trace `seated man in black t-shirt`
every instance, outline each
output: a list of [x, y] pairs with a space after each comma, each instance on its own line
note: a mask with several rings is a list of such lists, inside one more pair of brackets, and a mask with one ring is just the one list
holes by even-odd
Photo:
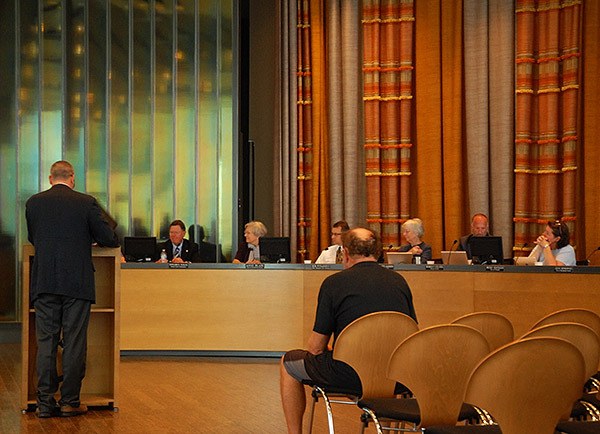
[[381, 251], [381, 246], [378, 237], [368, 229], [357, 228], [344, 233], [343, 238], [344, 270], [325, 279], [320, 288], [316, 315], [313, 331], [309, 337], [307, 350], [291, 350], [282, 357], [280, 375], [282, 403], [289, 433], [302, 433], [302, 420], [305, 408], [305, 395], [303, 381], [309, 381], [320, 385], [360, 391], [361, 385], [358, 376], [353, 369], [343, 362], [332, 360], [332, 350], [326, 348], [332, 334], [335, 340], [341, 331], [354, 320], [370, 313], [382, 311], [396, 311], [404, 313], [416, 320], [411, 291], [406, 281], [400, 274], [380, 266], [377, 261]]

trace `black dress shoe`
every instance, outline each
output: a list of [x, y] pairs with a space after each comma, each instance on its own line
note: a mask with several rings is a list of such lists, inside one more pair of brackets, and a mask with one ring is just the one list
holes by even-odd
[[52, 409], [42, 409], [38, 408], [36, 411], [36, 414], [38, 418], [50, 418], [60, 416], [60, 407], [56, 407]]

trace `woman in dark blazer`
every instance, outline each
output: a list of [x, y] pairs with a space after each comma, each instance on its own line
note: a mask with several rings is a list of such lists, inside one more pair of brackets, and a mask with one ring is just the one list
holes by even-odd
[[245, 242], [239, 244], [238, 250], [232, 263], [260, 263], [260, 237], [267, 235], [267, 228], [261, 221], [251, 221], [245, 225], [245, 232], [244, 230]]

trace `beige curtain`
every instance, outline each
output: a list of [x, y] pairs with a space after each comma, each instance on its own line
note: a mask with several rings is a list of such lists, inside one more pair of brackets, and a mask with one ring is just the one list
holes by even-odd
[[280, 29], [278, 100], [277, 135], [275, 218], [285, 234], [286, 224], [296, 242], [297, 260], [309, 259], [315, 260], [321, 250], [330, 244], [330, 226], [334, 220], [346, 219], [352, 227], [364, 223], [364, 159], [362, 149], [362, 97], [360, 21], [360, 6], [355, 1], [345, 0], [341, 1], [299, 0], [292, 6], [282, 0], [278, 5]]
[[276, 100], [277, 105], [274, 109], [275, 134], [274, 147], [274, 233], [289, 235], [291, 239], [291, 252], [297, 252], [298, 190], [297, 178], [298, 170], [298, 160], [296, 150], [298, 139], [297, 104], [297, 46], [296, 23], [296, 7], [287, 0], [280, 0], [277, 5], [277, 14], [278, 32], [276, 52], [277, 57], [275, 65], [277, 69]]
[[512, 255], [513, 217], [513, 164], [514, 80], [514, 3], [509, 0], [465, 0], [463, 14], [464, 22], [465, 128], [465, 151], [467, 164], [468, 210], [465, 219], [480, 211], [490, 217], [491, 233], [503, 236], [505, 258]]
[[364, 225], [365, 204], [364, 161], [364, 154], [362, 146], [363, 122], [360, 20], [361, 12], [358, 1], [328, 1], [326, 13], [327, 21], [327, 77], [328, 103], [329, 166], [330, 212], [332, 222], [344, 219], [348, 221], [350, 226]]

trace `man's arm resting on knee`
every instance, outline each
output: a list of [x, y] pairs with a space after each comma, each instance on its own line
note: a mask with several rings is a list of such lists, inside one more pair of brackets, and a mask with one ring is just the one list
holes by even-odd
[[321, 334], [313, 331], [309, 337], [307, 346], [307, 350], [311, 353], [315, 355], [320, 354], [324, 352], [330, 339], [330, 336]]

